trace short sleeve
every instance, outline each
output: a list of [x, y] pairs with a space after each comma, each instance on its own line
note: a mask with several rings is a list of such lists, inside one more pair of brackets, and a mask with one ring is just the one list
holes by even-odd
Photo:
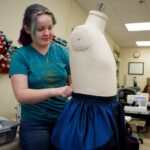
[[69, 58], [68, 49], [67, 48], [63, 48], [64, 56], [64, 61], [66, 65], [65, 68], [68, 75], [72, 74], [71, 73], [70, 68], [70, 63]]
[[14, 53], [11, 60], [10, 64], [9, 75], [11, 76], [15, 74], [23, 74], [27, 75], [28, 72], [27, 65], [24, 53], [23, 53], [22, 49], [17, 49]]

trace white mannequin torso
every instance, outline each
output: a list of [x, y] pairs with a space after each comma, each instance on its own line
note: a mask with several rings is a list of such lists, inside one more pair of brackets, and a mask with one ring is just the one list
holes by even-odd
[[86, 21], [86, 23], [75, 28], [71, 35], [70, 42], [70, 50], [69, 55], [70, 53], [71, 70], [72, 80], [74, 92], [79, 93], [90, 95], [99, 96], [112, 96], [116, 95], [117, 91], [116, 72], [116, 65], [114, 57], [112, 51], [109, 46], [106, 39], [104, 34], [104, 30], [107, 18], [103, 13], [95, 11], [90, 11], [90, 13]]

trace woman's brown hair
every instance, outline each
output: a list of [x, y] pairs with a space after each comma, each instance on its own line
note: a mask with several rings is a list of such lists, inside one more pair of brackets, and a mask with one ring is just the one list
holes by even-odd
[[31, 5], [26, 8], [23, 20], [23, 24], [21, 29], [20, 31], [20, 35], [18, 41], [21, 45], [25, 46], [26, 45], [31, 44], [32, 40], [30, 34], [26, 33], [25, 28], [24, 30], [24, 26], [28, 26], [26, 27], [31, 28], [31, 26], [33, 22], [33, 16], [39, 15], [46, 14], [50, 15], [52, 18], [52, 22], [54, 26], [56, 24], [56, 20], [52, 12], [48, 11], [50, 10], [44, 6], [40, 4], [33, 4]]

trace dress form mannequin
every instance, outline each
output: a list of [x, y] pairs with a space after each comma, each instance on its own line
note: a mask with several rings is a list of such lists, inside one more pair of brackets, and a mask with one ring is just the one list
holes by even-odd
[[62, 150], [125, 150], [125, 145], [124, 114], [123, 109], [121, 105], [117, 100], [116, 69], [116, 64], [111, 50], [106, 40], [104, 33], [107, 17], [106, 15], [100, 12], [96, 11], [90, 11], [89, 15], [85, 23], [75, 28], [70, 37], [69, 51], [71, 67], [71, 71], [73, 90], [74, 92], [71, 99], [67, 104], [63, 112], [58, 120], [53, 132], [52, 138], [52, 142], [57, 149]]
[[117, 90], [116, 81], [116, 65], [114, 57], [112, 51], [109, 46], [105, 37], [104, 32], [105, 27], [107, 19], [106, 15], [100, 12], [96, 11], [90, 11], [89, 15], [85, 23], [86, 24], [81, 25], [74, 29], [74, 30], [71, 35], [70, 46], [70, 52], [69, 50], [70, 56], [71, 66], [72, 76], [73, 88], [75, 93], [79, 93], [97, 96], [111, 96], [116, 95]]

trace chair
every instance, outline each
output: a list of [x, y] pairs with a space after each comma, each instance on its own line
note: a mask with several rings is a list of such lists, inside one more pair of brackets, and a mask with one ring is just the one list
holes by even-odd
[[131, 88], [130, 88], [124, 87], [126, 88], [119, 88], [118, 91], [118, 95], [117, 93], [118, 97], [118, 98], [120, 102], [123, 106], [128, 105], [129, 105], [127, 102], [127, 95], [136, 95], [137, 91], [135, 89]]

